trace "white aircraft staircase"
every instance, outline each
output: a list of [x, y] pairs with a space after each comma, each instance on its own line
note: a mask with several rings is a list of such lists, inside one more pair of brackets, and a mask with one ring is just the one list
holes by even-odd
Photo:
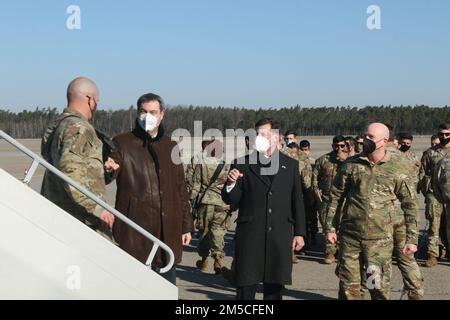
[[[33, 162], [24, 181], [19, 181], [0, 168], [0, 299], [5, 300], [17, 299], [22, 300], [155, 300], [178, 300], [178, 288], [151, 270], [150, 266], [158, 248], [167, 252], [170, 258], [169, 264], [160, 270], [164, 273], [172, 268], [174, 261], [174, 254], [168, 246], [113, 208], [63, 174], [44, 160], [0, 130], [0, 137], [32, 158]], [[133, 228], [154, 242], [146, 264], [140, 262], [31, 189], [28, 184], [40, 164], [79, 190]]]

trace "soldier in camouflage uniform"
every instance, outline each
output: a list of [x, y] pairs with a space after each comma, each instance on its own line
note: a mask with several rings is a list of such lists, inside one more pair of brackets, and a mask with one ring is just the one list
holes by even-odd
[[[315, 200], [318, 205], [319, 219], [323, 229], [325, 225], [327, 207], [330, 200], [330, 193], [333, 180], [336, 175], [339, 168], [347, 158], [346, 148], [347, 148], [345, 137], [341, 136], [334, 137], [332, 146], [333, 151], [323, 156], [316, 160], [312, 177], [312, 189], [316, 199]], [[324, 263], [329, 264], [334, 263], [338, 245], [327, 242], [326, 245], [325, 252]], [[338, 212], [337, 217], [341, 214]]]
[[[63, 173], [97, 196], [103, 198], [105, 194], [105, 178], [103, 152], [103, 146], [90, 122], [95, 112], [99, 95], [97, 87], [91, 80], [84, 78], [77, 78], [70, 83], [67, 94], [68, 106], [54, 124], [48, 127], [43, 136], [41, 147], [41, 152], [44, 158]], [[114, 216], [83, 194], [47, 170], [42, 185], [41, 194], [67, 212], [107, 238], [112, 239], [111, 227], [114, 222]]]
[[202, 141], [202, 151], [198, 152], [192, 156], [190, 161], [186, 168], [185, 178], [187, 187], [188, 194], [190, 194], [192, 190], [193, 184], [193, 179], [195, 168], [196, 165], [202, 163], [203, 156], [205, 148], [206, 148], [211, 141], [209, 140], [206, 140]]
[[[311, 186], [312, 172], [312, 168], [311, 163], [309, 157], [306, 153], [302, 151], [296, 146], [295, 148], [284, 147], [284, 148], [280, 150], [282, 153], [298, 161], [299, 163], [299, 171], [301, 179], [303, 195], [304, 199], [307, 227], [307, 243], [305, 249], [309, 247], [315, 236], [317, 232], [317, 220], [315, 220], [313, 216], [314, 212], [314, 198], [312, 192]], [[300, 262], [294, 253], [293, 258], [293, 263], [296, 263]], [[288, 131], [285, 136], [288, 137], [292, 136], [292, 131]], [[316, 227], [314, 227], [314, 220], [316, 223]]]
[[222, 189], [227, 180], [227, 176], [230, 168], [230, 164], [223, 164], [219, 175], [215, 181], [211, 181], [215, 172], [222, 160], [223, 145], [220, 141], [215, 140], [206, 147], [205, 152], [209, 156], [203, 156], [202, 163], [195, 165], [192, 188], [190, 195], [191, 201], [201, 201], [197, 204], [198, 215], [197, 224], [199, 239], [198, 252], [201, 258], [197, 263], [197, 267], [199, 267], [202, 272], [206, 272], [208, 268], [208, 258], [210, 254], [214, 261], [214, 270], [216, 274], [220, 274], [223, 266], [223, 259], [225, 255], [224, 248], [224, 237], [229, 227], [230, 221], [230, 207], [223, 202], [221, 195]]
[[311, 153], [311, 145], [309, 141], [307, 140], [303, 140], [299, 143], [299, 147], [301, 151], [305, 153], [308, 157], [311, 165], [313, 167], [316, 160], [317, 159], [312, 158]]
[[[288, 130], [285, 135], [286, 141], [286, 146], [280, 149], [281, 152], [290, 157], [298, 161], [299, 161], [299, 167], [300, 173], [302, 180], [302, 184], [303, 190], [310, 189], [311, 185], [312, 168], [310, 162], [309, 156], [305, 152], [301, 151], [297, 143], [298, 137], [296, 133], [292, 130]], [[290, 149], [287, 145], [296, 146]]]
[[299, 161], [299, 168], [302, 184], [303, 190], [307, 191], [311, 189], [312, 167], [308, 155], [302, 151], [286, 147], [279, 151], [286, 155], [298, 161]]
[[[394, 255], [397, 259], [397, 263], [402, 275], [404, 285], [404, 289], [407, 293], [410, 300], [418, 300], [423, 298], [424, 294], [424, 280], [419, 266], [414, 256], [408, 255], [404, 255], [402, 252], [406, 242], [406, 229], [405, 218], [400, 203], [397, 199], [395, 202], [395, 213], [393, 221], [394, 229]], [[420, 161], [415, 153], [411, 149], [413, 139], [412, 135], [405, 133], [399, 133], [399, 142], [400, 148], [397, 148], [392, 145], [386, 148], [393, 154], [393, 159], [398, 156], [398, 160], [402, 163], [408, 164], [407, 170], [410, 175], [411, 182], [415, 191], [417, 188], [419, 176]]]
[[394, 248], [393, 229], [396, 218], [395, 200], [399, 200], [403, 211], [406, 230], [406, 240], [402, 251], [404, 255], [411, 256], [417, 251], [418, 231], [418, 200], [408, 168], [409, 165], [386, 149], [386, 145], [389, 138], [389, 129], [381, 124], [373, 124], [368, 127], [363, 154], [349, 159], [341, 166], [333, 183], [330, 202], [328, 208], [326, 226], [327, 240], [334, 244], [337, 240], [335, 217], [340, 203], [345, 202], [339, 229], [340, 248], [339, 261], [336, 272], [340, 280], [339, 299], [361, 299], [361, 269], [365, 270], [368, 288], [372, 299], [389, 299], [392, 262], [392, 255]]
[[403, 133], [399, 134], [399, 143], [400, 144], [399, 149], [402, 153], [405, 158], [411, 162], [414, 168], [414, 172], [417, 172], [417, 180], [418, 178], [421, 163], [420, 160], [417, 155], [412, 149], [413, 137], [411, 134], [407, 133]]
[[434, 169], [438, 161], [439, 161], [447, 154], [450, 149], [450, 143], [446, 143], [450, 135], [450, 124], [442, 124], [439, 128], [439, 136], [441, 143], [425, 151], [422, 156], [419, 177], [419, 189], [425, 197], [426, 207], [425, 215], [428, 221], [429, 219], [428, 242], [428, 258], [425, 264], [426, 267], [433, 267], [438, 263], [439, 253], [441, 219], [444, 213], [444, 207], [436, 198], [431, 181]]
[[[433, 173], [432, 182], [434, 192], [436, 197], [444, 206], [446, 221], [450, 221], [450, 155], [448, 152], [437, 164], [434, 169]], [[447, 225], [441, 227], [446, 229], [443, 236], [444, 242], [446, 239], [447, 245], [450, 243], [450, 224], [445, 224]], [[447, 257], [449, 261], [450, 257]], [[446, 142], [444, 139], [444, 143]]]
[[299, 163], [299, 171], [301, 178], [302, 184], [302, 188], [305, 194], [309, 193], [311, 190], [312, 168], [309, 156], [304, 152], [300, 150], [297, 144], [297, 139], [298, 139], [297, 135], [294, 131], [290, 130], [291, 131], [286, 132], [285, 136], [287, 140], [287, 143], [296, 143], [296, 148], [290, 148], [286, 146], [279, 150], [282, 152], [282, 153], [298, 161]]
[[305, 249], [308, 249], [310, 245], [316, 245], [316, 236], [318, 232], [318, 214], [316, 201], [314, 193], [312, 187], [312, 175], [314, 170], [315, 164], [315, 159], [311, 157], [311, 143], [307, 140], [302, 140], [299, 145], [300, 150], [307, 155], [309, 163], [311, 167], [311, 173], [310, 171], [311, 181], [311, 186], [308, 195], [305, 199], [307, 199], [305, 206], [306, 211], [308, 219], [307, 220], [308, 233], [311, 240], [306, 244]]

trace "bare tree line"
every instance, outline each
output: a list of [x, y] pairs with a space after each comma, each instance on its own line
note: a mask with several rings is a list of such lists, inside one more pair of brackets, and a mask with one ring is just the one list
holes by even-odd
[[[245, 129], [252, 128], [257, 120], [264, 117], [272, 117], [280, 121], [284, 130], [292, 129], [302, 136], [343, 134], [348, 135], [356, 135], [362, 133], [366, 125], [371, 122], [382, 122], [390, 125], [398, 131], [405, 131], [418, 135], [433, 134], [440, 123], [450, 120], [450, 106], [432, 108], [424, 105], [416, 106], [368, 106], [363, 108], [349, 107], [327, 107], [307, 108], [299, 106], [284, 108], [257, 109], [198, 106], [172, 106], [167, 109], [164, 123], [166, 134], [170, 135], [173, 130], [180, 128], [186, 129], [194, 134], [194, 121], [203, 121], [203, 130], [214, 128], [221, 130], [230, 129]], [[41, 138], [43, 132], [47, 125], [56, 119], [60, 113], [56, 108], [37, 108], [33, 111], [12, 112], [5, 110], [0, 110], [0, 128], [15, 138], [25, 138], [32, 139]], [[110, 136], [129, 131], [135, 126], [136, 109], [132, 106], [127, 109], [115, 110], [98, 110], [93, 121], [95, 127]]]

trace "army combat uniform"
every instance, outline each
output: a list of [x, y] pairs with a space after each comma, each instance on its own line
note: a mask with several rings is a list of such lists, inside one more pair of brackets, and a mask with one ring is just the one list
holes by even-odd
[[[330, 194], [333, 181], [339, 169], [343, 162], [337, 158], [336, 153], [333, 151], [322, 156], [316, 160], [312, 177], [312, 188], [317, 204], [318, 204], [319, 220], [323, 229], [326, 223], [326, 217], [327, 207], [330, 200]], [[326, 243], [325, 256], [334, 256], [337, 251], [337, 244]], [[340, 205], [336, 218], [339, 220], [341, 207]]]
[[[432, 180], [433, 189], [435, 193], [437, 199], [443, 204], [447, 222], [450, 222], [450, 154], [448, 153], [439, 161], [434, 169]], [[447, 223], [445, 227], [446, 227], [446, 236], [447, 244], [450, 243], [450, 223]]]
[[427, 220], [429, 220], [428, 241], [428, 257], [427, 266], [432, 266], [436, 263], [429, 263], [433, 260], [437, 262], [437, 258], [439, 258], [439, 247], [441, 243], [440, 240], [440, 235], [441, 219], [443, 215], [444, 209], [443, 205], [436, 199], [431, 181], [433, 175], [433, 171], [438, 161], [439, 161], [448, 153], [449, 149], [443, 148], [440, 144], [425, 151], [422, 156], [419, 177], [419, 189], [425, 197], [426, 206], [425, 213]]
[[314, 236], [317, 232], [317, 218], [315, 215], [315, 211], [314, 198], [312, 190], [312, 177], [313, 171], [310, 158], [305, 152], [285, 147], [279, 151], [283, 152], [282, 153], [298, 161], [299, 163], [299, 171], [301, 179], [302, 184], [303, 196], [305, 200], [305, 207], [307, 226], [307, 230], [308, 236], [307, 235], [308, 246], [311, 239], [316, 237]]
[[187, 188], [188, 193], [189, 195], [192, 191], [193, 183], [193, 179], [195, 170], [195, 166], [202, 163], [202, 160], [204, 152], [200, 151], [192, 156], [190, 162], [187, 164], [186, 169], [185, 177]]
[[404, 158], [405, 158], [411, 162], [412, 166], [417, 172], [417, 179], [418, 179], [421, 163], [419, 158], [415, 152], [411, 150], [409, 150], [405, 152], [401, 152]]
[[393, 225], [396, 218], [396, 198], [400, 201], [405, 218], [406, 236], [406, 243], [417, 245], [418, 237], [418, 199], [412, 183], [409, 178], [410, 173], [407, 169], [408, 164], [395, 158], [388, 150], [385, 156], [378, 164], [371, 163], [367, 157], [361, 155], [348, 159], [340, 168], [334, 181], [331, 191], [331, 197], [327, 212], [326, 233], [336, 232], [335, 217], [339, 203], [345, 199], [339, 230], [340, 244], [339, 262], [336, 271], [340, 280], [339, 299], [361, 299], [361, 268], [365, 269], [367, 276], [367, 286], [371, 295], [372, 299], [389, 299], [393, 245]]
[[[44, 159], [79, 184], [102, 199], [106, 193], [103, 157], [103, 145], [91, 124], [78, 113], [67, 108], [54, 124], [48, 127], [43, 136], [41, 146], [41, 152]], [[104, 209], [79, 191], [63, 181], [46, 169], [42, 185], [41, 194], [64, 210], [108, 239], [112, 240], [112, 234], [107, 225], [100, 220], [100, 215]]]
[[199, 241], [198, 252], [202, 260], [198, 265], [204, 272], [207, 267], [207, 259], [210, 254], [214, 261], [214, 269], [216, 273], [220, 273], [222, 266], [222, 261], [225, 255], [224, 248], [224, 237], [229, 227], [230, 221], [230, 207], [224, 203], [221, 196], [221, 192], [227, 180], [228, 173], [230, 169], [229, 163], [224, 165], [218, 177], [208, 189], [212, 178], [221, 160], [214, 157], [203, 157], [202, 163], [196, 165], [194, 171], [192, 187], [190, 195], [191, 203], [196, 199], [201, 199], [198, 205], [198, 211], [197, 226], [199, 237]]
[[285, 147], [279, 151], [283, 152], [282, 153], [298, 161], [299, 163], [299, 172], [301, 177], [303, 190], [308, 190], [311, 188], [312, 168], [308, 155], [302, 151], [296, 151], [296, 150]]
[[[400, 205], [399, 199], [395, 201], [396, 208], [393, 222], [394, 226], [394, 255], [397, 259], [397, 263], [402, 275], [404, 285], [404, 289], [407, 293], [409, 299], [413, 300], [422, 299], [424, 295], [424, 280], [419, 266], [414, 256], [412, 255], [408, 256], [403, 254], [403, 249], [406, 243], [406, 230], [405, 217]], [[410, 165], [407, 169], [410, 174], [410, 177], [414, 190], [417, 190], [419, 175], [420, 161], [413, 151], [401, 152], [397, 150], [396, 154], [405, 160]]]

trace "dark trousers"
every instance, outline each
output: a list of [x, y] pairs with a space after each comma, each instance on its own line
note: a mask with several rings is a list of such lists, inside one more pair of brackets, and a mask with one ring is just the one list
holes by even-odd
[[[276, 284], [272, 284], [264, 283], [263, 288], [264, 300], [282, 300], [282, 290], [285, 289], [283, 285]], [[236, 300], [255, 300], [256, 290], [257, 285], [251, 285], [253, 286], [238, 287], [237, 289]]]
[[168, 272], [164, 273], [160, 273], [160, 268], [156, 267], [152, 267], [152, 269], [165, 279], [175, 285], [176, 285], [176, 265], [174, 265]]

